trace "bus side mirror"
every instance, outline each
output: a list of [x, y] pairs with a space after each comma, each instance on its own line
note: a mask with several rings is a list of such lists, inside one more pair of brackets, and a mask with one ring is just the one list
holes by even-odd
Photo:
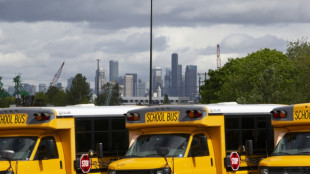
[[207, 141], [207, 137], [205, 136], [200, 136], [199, 139], [200, 137], [200, 142], [202, 147], [201, 147], [203, 152], [208, 152]]
[[54, 141], [55, 140], [49, 139], [47, 140], [46, 141], [45, 145], [40, 146], [38, 150], [38, 159], [40, 160], [45, 159], [49, 159], [54, 156], [54, 153], [56, 149], [56, 145]]
[[103, 147], [102, 143], [97, 143], [96, 147], [97, 145], [96, 149], [97, 157], [99, 158], [103, 158]]
[[164, 157], [169, 154], [170, 149], [167, 147], [160, 147], [157, 149], [157, 153], [161, 156]]
[[14, 155], [14, 151], [12, 150], [1, 150], [0, 153], [1, 158], [5, 159], [9, 161], [12, 159]]
[[253, 155], [253, 141], [251, 140], [246, 140], [246, 148], [245, 146], [246, 150], [246, 155], [248, 156]]

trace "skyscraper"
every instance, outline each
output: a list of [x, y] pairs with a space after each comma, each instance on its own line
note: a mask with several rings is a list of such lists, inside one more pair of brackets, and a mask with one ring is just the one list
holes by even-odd
[[66, 89], [69, 90], [71, 88], [73, 79], [75, 78], [73, 77], [69, 77], [71, 78], [67, 79], [67, 85]]
[[95, 85], [95, 90], [97, 95], [101, 94], [103, 92], [102, 89], [103, 85], [106, 83], [106, 79], [105, 72], [103, 69], [104, 68], [99, 68], [99, 71], [98, 69], [96, 70]]
[[110, 60], [109, 63], [109, 80], [112, 81], [119, 83], [117, 80], [118, 80], [119, 68], [119, 62], [117, 61]]
[[153, 79], [152, 88], [153, 94], [156, 93], [158, 94], [156, 95], [160, 95], [158, 93], [158, 88], [159, 86], [161, 90], [163, 87], [162, 72], [162, 71], [161, 67], [157, 67], [154, 69], [153, 70], [152, 76], [153, 74], [152, 81]]
[[185, 77], [185, 95], [186, 97], [190, 97], [191, 100], [194, 100], [197, 93], [197, 66], [195, 65], [188, 65], [186, 66]]
[[39, 92], [43, 92], [46, 93], [47, 92], [47, 88], [46, 84], [40, 83], [39, 86]]
[[144, 97], [146, 93], [146, 82], [141, 80], [142, 79], [139, 79], [137, 85], [137, 97]]
[[168, 96], [172, 93], [169, 91], [171, 87], [171, 72], [169, 68], [166, 68], [166, 74], [165, 72], [164, 82], [163, 95], [167, 94]]
[[133, 85], [134, 87], [133, 82], [133, 78], [134, 78], [132, 74], [125, 74], [125, 78], [123, 79], [125, 79], [125, 83], [124, 96], [129, 97], [133, 97], [133, 89], [134, 91], [133, 87], [134, 89]]
[[172, 56], [172, 60], [171, 69], [172, 73], [171, 78], [172, 76], [171, 83], [171, 96], [176, 96], [178, 95], [177, 88], [177, 76], [178, 72], [177, 74], [178, 70], [178, 55], [177, 53], [173, 53]]
[[129, 95], [129, 97], [133, 97], [137, 96], [137, 74], [135, 73], [126, 73], [125, 76], [125, 88], [124, 93], [125, 93], [124, 95], [128, 97]]
[[178, 65], [177, 68], [177, 89], [176, 87], [177, 91], [177, 96], [184, 96], [182, 90], [183, 92], [184, 86], [183, 88], [182, 75], [182, 65]]

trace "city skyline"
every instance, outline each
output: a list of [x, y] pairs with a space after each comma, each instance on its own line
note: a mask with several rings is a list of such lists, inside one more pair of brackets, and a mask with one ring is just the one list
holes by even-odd
[[[132, 0], [125, 1], [121, 0], [105, 1], [90, 0], [86, 1], [80, 0], [54, 1], [38, 0], [27, 1], [13, 0], [0, 1], [1, 10], [0, 14], [0, 75], [6, 88], [13, 84], [12, 80], [16, 75], [21, 74], [23, 83], [36, 84], [42, 83], [49, 84], [62, 62], [66, 62], [58, 82], [65, 84], [68, 78], [81, 72], [93, 85], [95, 79], [93, 75], [96, 68], [96, 59], [100, 59], [105, 70], [109, 67], [109, 60], [115, 60], [119, 62], [119, 73], [123, 75], [127, 72], [139, 74], [140, 78], [145, 79], [149, 76], [150, 6], [150, 1]], [[198, 0], [194, 2], [190, 0], [166, 1], [154, 0], [153, 5], [153, 67], [170, 67], [170, 54], [176, 52], [179, 56], [179, 64], [184, 66], [191, 64], [199, 65], [197, 71], [202, 74], [210, 69], [216, 69], [216, 48], [218, 43], [221, 47], [222, 67], [229, 58], [237, 58], [265, 48], [274, 49], [285, 52], [288, 41], [295, 41], [303, 37], [310, 38], [310, 14], [309, 10], [310, 4], [307, 0], [298, 0], [294, 1], [286, 0], [280, 1], [256, 0], [250, 1], [238, 0], [224, 1]]]
[[[182, 73], [182, 65], [178, 64], [178, 53], [171, 53], [171, 68], [172, 70], [175, 66], [177, 70], [177, 75], [178, 83], [169, 79], [173, 79], [173, 77], [169, 68], [155, 67], [152, 71], [152, 81], [153, 79], [152, 91], [154, 96], [159, 97], [166, 95], [174, 97], [189, 97], [194, 100], [198, 96], [197, 81], [197, 65], [186, 65], [186, 69], [184, 69], [184, 73]], [[103, 85], [109, 82], [115, 82], [122, 86], [124, 91], [120, 92], [124, 95], [122, 96], [131, 97], [142, 97], [148, 95], [147, 91], [149, 87], [144, 79], [139, 79], [139, 74], [135, 73], [126, 73], [125, 75], [117, 76], [119, 74], [118, 65], [118, 61], [110, 60], [109, 63], [110, 65], [108, 70], [104, 70], [100, 65], [100, 61], [97, 59], [97, 69], [95, 72], [95, 84], [93, 89], [95, 94], [101, 94]], [[26, 91], [28, 91], [30, 95], [34, 95], [37, 92], [46, 92], [47, 88], [46, 84], [38, 84], [39, 90], [37, 90], [35, 85], [30, 84], [26, 83], [22, 83]], [[70, 77], [67, 81], [67, 84], [58, 83], [56, 84], [58, 88], [69, 89], [72, 81], [74, 77]], [[167, 69], [164, 75], [163, 69]], [[189, 74], [188, 68], [192, 70]], [[174, 87], [172, 84], [172, 82], [176, 83]], [[107, 80], [108, 75], [111, 80]], [[177, 93], [172, 93], [172, 91], [177, 91]], [[166, 81], [167, 75], [169, 80]], [[12, 93], [12, 89], [10, 89], [10, 93]], [[188, 91], [192, 91], [190, 95]], [[112, 78], [110, 77], [115, 76]], [[173, 89], [176, 88], [177, 90]]]

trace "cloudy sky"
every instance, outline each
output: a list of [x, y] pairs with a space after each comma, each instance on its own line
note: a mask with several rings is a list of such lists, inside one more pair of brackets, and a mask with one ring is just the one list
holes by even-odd
[[[82, 73], [93, 86], [97, 63], [96, 59], [100, 59], [100, 65], [106, 72], [107, 80], [109, 80], [109, 69], [108, 64], [109, 60], [119, 60], [120, 75], [127, 73], [138, 73], [138, 77], [147, 81], [149, 77], [150, 33], [150, 0], [0, 0], [0, 75], [5, 88], [14, 85], [13, 78], [20, 73], [23, 83], [37, 84], [42, 83], [49, 84], [62, 63], [65, 62], [59, 81], [66, 85], [66, 79], [74, 76], [78, 73]], [[179, 53], [179, 64], [183, 64], [183, 71], [187, 65], [197, 65], [199, 74], [216, 68], [216, 45], [220, 43], [222, 65], [230, 58], [242, 57], [252, 52], [265, 48], [276, 49], [285, 53], [288, 41], [295, 41], [303, 37], [310, 38], [310, 0], [304, 0], [170, 0], [153, 0], [153, 67], [171, 67], [171, 53]]]

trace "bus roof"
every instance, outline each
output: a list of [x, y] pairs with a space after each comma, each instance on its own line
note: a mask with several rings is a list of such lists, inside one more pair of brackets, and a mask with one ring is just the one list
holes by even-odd
[[2, 108], [0, 111], [3, 112], [7, 111], [8, 112], [13, 112], [17, 113], [23, 111], [32, 111], [36, 112], [37, 109], [39, 113], [39, 111], [42, 110], [48, 110], [50, 109], [55, 111], [58, 117], [59, 116], [64, 117], [68, 116], [72, 117], [83, 117], [91, 115], [93, 116], [100, 115], [100, 116], [105, 115], [110, 115], [108, 116], [115, 115], [115, 116], [124, 114], [129, 110], [141, 108], [143, 106], [105, 106], [85, 105], [73, 105], [71, 106], [65, 106], [61, 107], [55, 106], [56, 107], [51, 106], [45, 107], [22, 107]]
[[202, 105], [200, 106], [204, 106], [209, 109], [208, 110], [209, 114], [229, 114], [248, 113], [254, 114], [257, 113], [263, 113], [270, 114], [270, 113], [273, 109], [277, 107], [283, 106], [285, 105], [275, 104], [246, 104], [228, 103], [218, 103], [216, 104], [208, 104]]

